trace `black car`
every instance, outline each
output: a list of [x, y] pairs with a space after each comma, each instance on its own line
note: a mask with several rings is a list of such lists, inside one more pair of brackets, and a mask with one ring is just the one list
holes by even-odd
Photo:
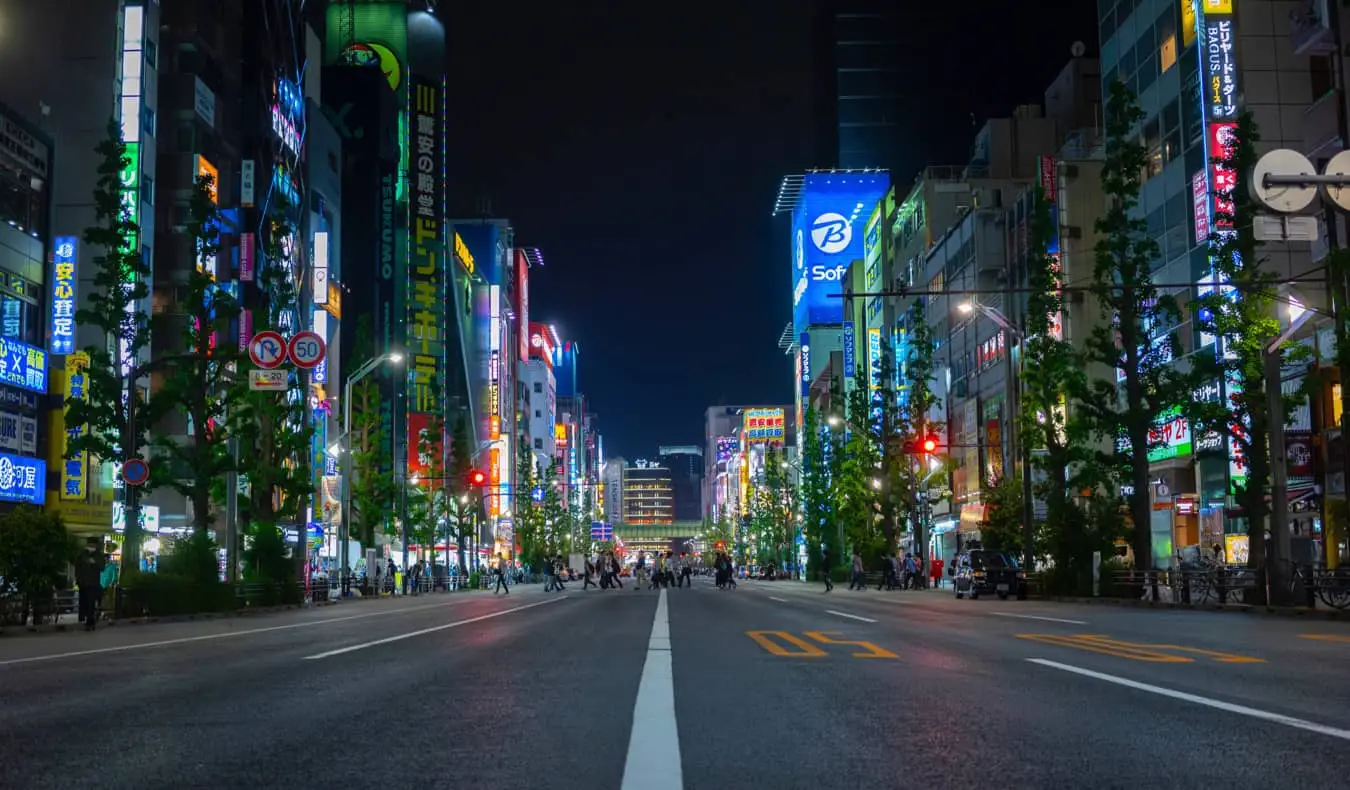
[[980, 549], [971, 551], [963, 557], [955, 575], [955, 594], [958, 599], [970, 595], [971, 599], [977, 599], [982, 594], [996, 594], [1002, 601], [1011, 595], [1024, 596], [1023, 589], [1026, 583], [1026, 573], [1020, 570], [1015, 559], [1005, 553]]

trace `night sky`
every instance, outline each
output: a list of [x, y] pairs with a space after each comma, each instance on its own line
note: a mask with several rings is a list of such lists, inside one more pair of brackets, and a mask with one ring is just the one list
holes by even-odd
[[[590, 2], [561, 4], [507, 2], [444, 4], [450, 44], [450, 186], [459, 215], [471, 214], [481, 198], [491, 200], [492, 214], [512, 220], [519, 245], [540, 247], [547, 267], [531, 271], [531, 319], [554, 322], [563, 336], [581, 344], [580, 384], [599, 416], [607, 455], [651, 456], [659, 444], [702, 444], [704, 409], [718, 403], [791, 402], [793, 370], [777, 343], [791, 312], [787, 217], [770, 217], [780, 178], [813, 166], [810, 17], [808, 0], [688, 1], [671, 5]], [[895, 179], [907, 185], [923, 165], [965, 163], [977, 120], [1008, 115], [1017, 103], [1040, 103], [1045, 88], [1068, 59], [1071, 42], [1082, 39], [1095, 55], [1095, 3], [1077, 2], [1071, 15], [1029, 14], [1016, 3], [982, 4], [979, 18], [967, 3], [915, 4], [904, 62], [916, 77], [901, 87], [914, 120], [903, 132], [914, 147], [912, 168]]]

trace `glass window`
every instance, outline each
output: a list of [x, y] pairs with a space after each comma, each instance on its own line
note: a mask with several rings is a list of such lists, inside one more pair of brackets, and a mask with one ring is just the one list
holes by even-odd
[[144, 203], [148, 205], [154, 205], [154, 183], [151, 177], [143, 175], [141, 183], [141, 198]]
[[1174, 99], [1165, 106], [1161, 114], [1161, 118], [1162, 128], [1164, 135], [1178, 127], [1180, 122], [1180, 105], [1178, 99]]
[[1149, 88], [1156, 80], [1158, 76], [1158, 62], [1150, 50], [1147, 58], [1141, 61], [1137, 73], [1137, 77], [1138, 85], [1137, 92], [1141, 93]]
[[1135, 48], [1131, 47], [1121, 58], [1119, 66], [1119, 73], [1128, 75], [1133, 74], [1137, 65], [1137, 56]]
[[157, 50], [156, 42], [147, 39], [144, 43], [144, 55], [146, 63], [152, 68], [156, 68]]
[[1160, 71], [1165, 72], [1174, 66], [1177, 61], [1177, 41], [1175, 35], [1169, 35], [1161, 44], [1159, 57]]

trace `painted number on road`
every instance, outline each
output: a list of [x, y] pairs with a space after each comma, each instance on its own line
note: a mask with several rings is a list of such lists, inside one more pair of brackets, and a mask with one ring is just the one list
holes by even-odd
[[839, 635], [840, 632], [808, 631], [805, 635], [818, 642], [826, 645], [851, 646], [859, 648], [864, 652], [851, 653], [853, 658], [880, 658], [897, 659], [898, 655], [866, 641], [854, 641], [834, 639], [830, 635]]
[[[772, 655], [787, 657], [806, 657], [813, 658], [829, 656], [829, 652], [789, 632], [770, 630], [746, 631], [747, 636]], [[822, 645], [855, 647], [863, 651], [850, 654], [856, 658], [884, 658], [895, 659], [899, 656], [870, 642], [835, 639], [841, 632], [829, 631], [806, 631], [803, 635]]]
[[1016, 638], [1138, 661], [1157, 663], [1195, 663], [1194, 655], [1218, 663], [1266, 663], [1263, 659], [1178, 645], [1133, 643], [1113, 639], [1103, 635], [1080, 634], [1076, 635], [1056, 634], [1018, 634]]

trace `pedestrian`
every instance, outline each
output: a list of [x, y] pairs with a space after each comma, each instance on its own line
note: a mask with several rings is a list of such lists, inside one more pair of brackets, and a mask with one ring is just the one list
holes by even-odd
[[496, 586], [494, 590], [494, 595], [502, 592], [508, 595], [510, 591], [506, 582], [506, 578], [508, 571], [508, 566], [504, 553], [499, 553], [494, 571], [496, 578]]
[[595, 570], [595, 565], [588, 557], [585, 561], [584, 572], [584, 582], [583, 591], [592, 586], [597, 586], [592, 578]]
[[680, 563], [680, 584], [682, 588], [687, 583], [690, 588], [692, 588], [692, 570], [690, 560], [687, 553], [682, 553]]
[[866, 585], [864, 578], [864, 565], [859, 551], [855, 548], [852, 555], [852, 577], [849, 590], [866, 590]]
[[647, 560], [645, 551], [639, 551], [634, 576], [634, 589], [639, 591], [647, 579], [646, 568]]
[[79, 618], [85, 625], [85, 629], [91, 631], [95, 629], [98, 615], [98, 604], [102, 594], [101, 582], [105, 564], [100, 538], [88, 538], [84, 550], [78, 558], [76, 569], [76, 582], [78, 586]]
[[822, 574], [824, 578], [825, 588], [824, 592], [828, 593], [833, 590], [833, 585], [831, 577], [832, 573], [832, 558], [829, 549], [827, 545], [822, 545], [821, 558], [821, 562]]

